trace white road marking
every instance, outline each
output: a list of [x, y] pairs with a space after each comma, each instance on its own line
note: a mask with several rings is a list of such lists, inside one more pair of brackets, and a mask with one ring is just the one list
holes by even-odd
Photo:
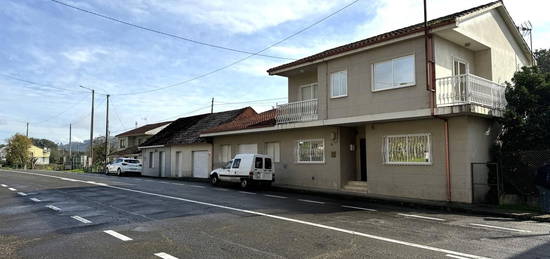
[[358, 207], [345, 205], [341, 205], [343, 206], [341, 207], [354, 209], [361, 210], [375, 212], [378, 210], [373, 209]]
[[438, 218], [432, 217], [423, 216], [411, 214], [408, 214], [398, 213], [398, 215], [406, 217], [410, 217], [424, 219], [438, 221], [445, 221], [445, 219]]
[[480, 224], [474, 223], [470, 223], [470, 225], [474, 226], [490, 228], [504, 230], [514, 231], [518, 232], [529, 233], [532, 231], [518, 229], [502, 227], [489, 225]]
[[18, 192], [17, 194], [21, 196], [27, 196], [27, 194], [23, 192]]
[[0, 185], [3, 187], [9, 187], [7, 185], [3, 184]]
[[55, 211], [61, 211], [61, 209], [55, 206], [51, 205], [46, 205], [48, 206], [44, 206], [51, 209]]
[[[148, 195], [158, 197], [186, 202], [235, 211], [248, 214], [256, 215], [288, 222], [291, 222], [310, 226], [339, 232], [386, 242], [396, 244], [422, 249], [436, 252], [465, 257], [472, 259], [490, 259], [487, 257], [479, 256], [430, 246], [389, 238], [361, 232], [340, 228], [322, 224], [301, 220], [270, 214], [249, 210], [211, 203], [194, 200], [172, 196], [162, 194], [143, 191], [121, 187], [115, 186], [107, 186], [110, 188]], [[34, 173], [14, 171], [9, 170], [9, 172], [55, 178], [60, 178], [57, 176], [40, 174]]]
[[458, 256], [450, 254], [446, 254], [447, 257], [461, 259], [469, 259], [469, 257], [466, 257]]
[[35, 202], [40, 202], [42, 201], [36, 198], [31, 198], [29, 199]]
[[60, 179], [62, 180], [76, 182], [80, 181], [81, 180], [77, 180], [69, 178], [61, 177]]
[[166, 253], [162, 252], [158, 253], [155, 253], [154, 255], [161, 258], [166, 259], [178, 259], [178, 258]]
[[289, 197], [275, 195], [265, 194], [264, 196], [276, 198], [285, 199]]
[[190, 185], [191, 187], [200, 188], [206, 188], [204, 186], [194, 185]]
[[75, 215], [76, 216], [72, 216], [70, 217], [81, 222], [85, 224], [89, 224], [93, 222], [82, 217]]
[[105, 230], [104, 232], [123, 241], [129, 241], [134, 240], [131, 238], [116, 232], [112, 230]]
[[299, 201], [311, 203], [321, 204], [325, 204], [325, 202], [316, 201], [312, 200], [302, 199], [298, 199]]
[[239, 191], [240, 193], [249, 194], [255, 194], [257, 193], [244, 191]]
[[7, 188], [11, 191], [17, 191], [17, 189], [13, 188], [9, 187], [11, 188]]
[[229, 191], [227, 189], [221, 188], [214, 188], [214, 190], [223, 191]]

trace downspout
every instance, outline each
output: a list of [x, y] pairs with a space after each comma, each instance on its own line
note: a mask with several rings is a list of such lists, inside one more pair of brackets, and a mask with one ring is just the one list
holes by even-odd
[[445, 159], [445, 169], [447, 192], [447, 201], [450, 202], [452, 201], [452, 188], [450, 164], [449, 130], [448, 123], [448, 119], [439, 116], [435, 114], [435, 98], [436, 90], [435, 83], [436, 85], [435, 70], [435, 61], [433, 45], [433, 38], [430, 32], [427, 21], [427, 7], [426, 0], [424, 0], [424, 33], [425, 43], [426, 73], [426, 90], [429, 91], [429, 99], [430, 113], [432, 117], [438, 119], [443, 120], [444, 124], [444, 133], [445, 145], [444, 149]]

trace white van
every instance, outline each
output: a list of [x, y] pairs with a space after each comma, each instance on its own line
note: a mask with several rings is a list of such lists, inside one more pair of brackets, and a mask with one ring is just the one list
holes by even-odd
[[220, 181], [235, 182], [240, 182], [241, 187], [244, 188], [248, 187], [251, 183], [262, 183], [269, 186], [275, 180], [274, 167], [272, 157], [266, 155], [256, 154], [237, 154], [232, 160], [227, 163], [224, 167], [213, 170], [210, 174], [210, 180], [213, 185], [217, 185]]

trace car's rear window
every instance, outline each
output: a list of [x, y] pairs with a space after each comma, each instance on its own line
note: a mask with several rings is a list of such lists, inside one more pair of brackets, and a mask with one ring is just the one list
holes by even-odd
[[124, 160], [124, 162], [134, 164], [139, 164], [140, 162], [139, 160], [131, 159], [126, 159], [128, 160]]
[[272, 162], [271, 158], [265, 158], [265, 169], [272, 169]]
[[255, 160], [255, 168], [262, 169], [263, 167], [263, 158], [259, 157], [256, 157]]

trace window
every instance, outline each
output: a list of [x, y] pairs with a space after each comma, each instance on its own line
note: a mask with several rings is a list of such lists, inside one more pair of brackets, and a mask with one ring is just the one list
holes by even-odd
[[302, 101], [315, 99], [317, 98], [317, 94], [316, 87], [317, 89], [317, 84], [310, 84], [308, 85], [304, 85], [300, 87], [300, 97]]
[[387, 136], [385, 137], [384, 152], [385, 164], [431, 164], [430, 134], [412, 134], [410, 135], [403, 135]]
[[265, 158], [265, 169], [272, 169], [272, 162], [271, 158]]
[[126, 146], [126, 139], [120, 139], [119, 142], [119, 147], [121, 148], [125, 148]]
[[345, 70], [343, 71], [342, 71], [331, 73], [330, 77], [331, 91], [331, 98], [342, 97], [347, 96], [347, 71]]
[[242, 159], [236, 159], [233, 161], [233, 165], [232, 168], [239, 168], [241, 160]]
[[262, 169], [263, 167], [263, 158], [259, 157], [256, 157], [255, 160], [255, 168]]
[[230, 160], [231, 160], [231, 145], [221, 145], [220, 148], [220, 158], [219, 158], [221, 162], [226, 162]]
[[126, 159], [128, 160], [124, 160], [124, 162], [132, 164], [139, 164], [140, 162], [139, 160], [135, 159]]
[[405, 56], [386, 61], [373, 64], [373, 79], [372, 90], [376, 91], [395, 88], [410, 86], [415, 84], [415, 72], [414, 55]]
[[297, 142], [297, 162], [306, 163], [320, 163], [324, 162], [324, 140], [301, 140]]
[[154, 152], [149, 152], [149, 168], [154, 168], [154, 159], [153, 161]]
[[266, 155], [268, 155], [272, 157], [273, 158], [273, 162], [280, 162], [280, 150], [279, 143], [277, 142], [269, 142], [271, 143], [266, 143]]

